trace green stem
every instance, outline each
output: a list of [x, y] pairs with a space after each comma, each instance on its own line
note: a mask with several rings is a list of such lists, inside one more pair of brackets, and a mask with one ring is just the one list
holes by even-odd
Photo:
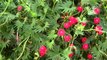
[[16, 60], [19, 60], [22, 56], [25, 50], [27, 42], [29, 38], [29, 36], [24, 43], [22, 51], [19, 56]]
[[24, 39], [18, 46], [18, 47], [22, 45], [21, 44], [27, 39]]
[[98, 44], [96, 44], [97, 47], [100, 53], [101, 53], [107, 57], [107, 54], [99, 49], [98, 46]]
[[[86, 30], [82, 30], [85, 31], [94, 31], [94, 29], [88, 29]], [[103, 33], [107, 33], [106, 31], [102, 31]]]
[[86, 30], [82, 30], [85, 31], [93, 31], [95, 29], [88, 29]]
[[7, 9], [10, 3], [10, 0], [8, 0], [7, 6], [6, 7], [2, 13], [0, 13], [0, 18], [2, 16]]
[[73, 45], [75, 38], [76, 40], [76, 35], [74, 34], [72, 42]]
[[107, 57], [107, 54], [100, 50], [98, 51]]
[[5, 21], [5, 22], [1, 24], [0, 25], [1, 26], [5, 25], [7, 23], [8, 19], [7, 17]]
[[8, 39], [3, 45], [0, 51], [1, 54], [3, 50], [10, 41]]

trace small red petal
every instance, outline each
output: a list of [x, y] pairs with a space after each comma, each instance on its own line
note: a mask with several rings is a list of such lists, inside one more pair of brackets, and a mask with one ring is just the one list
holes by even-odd
[[92, 54], [89, 53], [87, 56], [88, 59], [92, 59], [93, 58]]
[[94, 8], [94, 14], [100, 14], [100, 9], [98, 8]]
[[64, 36], [65, 34], [65, 30], [61, 28], [59, 29], [57, 34], [59, 35], [57, 36]]
[[94, 17], [94, 24], [99, 24], [100, 22], [100, 18], [96, 17], [95, 19]]
[[85, 43], [87, 39], [86, 37], [82, 37], [81, 41], [83, 42], [81, 43]]
[[83, 7], [82, 6], [78, 6], [77, 9], [78, 12], [82, 12], [83, 11]]
[[71, 38], [71, 36], [69, 35], [65, 35], [64, 38], [65, 43], [66, 42], [70, 42]]
[[71, 53], [68, 55], [70, 59], [71, 58], [72, 58], [74, 54], [75, 53]]
[[68, 22], [64, 23], [64, 28], [68, 29], [69, 27], [70, 29], [70, 24], [71, 23]]
[[23, 10], [22, 9], [22, 6], [18, 6], [17, 9], [19, 11]]
[[89, 47], [87, 43], [83, 44], [82, 48], [85, 50], [88, 50], [88, 46]]
[[82, 26], [86, 26], [87, 23], [85, 22], [81, 22]]

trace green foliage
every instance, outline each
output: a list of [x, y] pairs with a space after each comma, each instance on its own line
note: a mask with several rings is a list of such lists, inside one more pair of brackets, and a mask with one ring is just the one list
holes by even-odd
[[[93, 59], [98, 60], [103, 60], [107, 59], [107, 17], [107, 1], [105, 0], [76, 0], [76, 3], [75, 0], [0, 0], [0, 60], [44, 60], [71, 60], [69, 59], [76, 60], [85, 60], [87, 59], [86, 55], [88, 52], [92, 53], [93, 57]], [[69, 29], [65, 29], [67, 34], [69, 33], [72, 37], [71, 41], [68, 43], [63, 41], [64, 39], [63, 37], [59, 37], [57, 34], [58, 29], [60, 28], [64, 28], [63, 26], [64, 22], [67, 22], [70, 16], [75, 16], [79, 20], [77, 24]], [[94, 27], [97, 26], [93, 24], [93, 17], [100, 17], [101, 19], [100, 25], [103, 27], [103, 35], [97, 35], [94, 30]], [[89, 44], [89, 48], [88, 51], [83, 51], [81, 48], [82, 44], [80, 40], [84, 36], [88, 38], [86, 42], [87, 43]], [[43, 45], [45, 45], [47, 48], [48, 49], [46, 54], [44, 57], [40, 57], [39, 54], [39, 47]], [[101, 11], [99, 15], [95, 15], [93, 11], [94, 7], [98, 7], [102, 10]], [[81, 6], [80, 5], [84, 7], [82, 14], [77, 11], [77, 6]], [[68, 54], [72, 53], [73, 52], [76, 54], [71, 58], [69, 58]], [[87, 26], [86, 27], [81, 25], [81, 22], [87, 22]], [[20, 11], [16, 10], [18, 6], [22, 6], [22, 10]], [[72, 48], [68, 46], [73, 43], [74, 44], [76, 45], [72, 47]], [[66, 18], [61, 18], [63, 16]], [[67, 16], [66, 14], [67, 12]]]

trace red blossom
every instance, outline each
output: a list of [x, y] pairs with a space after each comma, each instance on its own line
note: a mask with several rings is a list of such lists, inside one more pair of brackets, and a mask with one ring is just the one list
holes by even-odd
[[47, 50], [47, 49], [44, 45], [40, 47], [39, 50], [40, 57], [42, 57], [46, 54]]
[[70, 25], [72, 25], [78, 23], [78, 19], [72, 16], [69, 17], [70, 22], [69, 20]]
[[83, 11], [83, 7], [82, 6], [78, 6], [77, 9], [78, 12], [82, 12]]
[[83, 42], [81, 43], [85, 43], [87, 39], [86, 37], [82, 37], [81, 41]]
[[23, 10], [22, 9], [22, 6], [18, 6], [17, 9], [19, 11]]
[[100, 14], [100, 9], [98, 8], [94, 8], [94, 14]]
[[102, 27], [103, 26], [97, 26], [96, 25], [95, 30], [98, 34], [98, 35], [102, 35], [103, 34]]
[[74, 54], [75, 53], [71, 53], [68, 55], [70, 59], [71, 58], [72, 58]]
[[84, 50], [88, 50], [89, 46], [87, 43], [84, 43], [82, 46], [82, 47]]
[[64, 28], [68, 29], [69, 27], [70, 29], [70, 24], [71, 23], [68, 22], [64, 23]]
[[91, 60], [93, 58], [92, 54], [89, 53], [87, 56], [88, 59]]
[[95, 17], [94, 20], [94, 24], [99, 24], [100, 22], [100, 18], [99, 17]]
[[82, 26], [86, 26], [88, 24], [85, 22], [81, 22]]
[[61, 29], [59, 29], [57, 34], [59, 35], [57, 36], [64, 36], [65, 34], [65, 30], [60, 28]]
[[66, 42], [70, 42], [71, 38], [71, 36], [69, 35], [65, 35], [64, 38], [65, 43]]

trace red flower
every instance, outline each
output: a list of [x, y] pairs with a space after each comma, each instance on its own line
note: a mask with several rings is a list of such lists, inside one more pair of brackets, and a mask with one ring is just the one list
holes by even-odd
[[78, 12], [82, 12], [83, 10], [82, 6], [78, 6], [77, 9]]
[[100, 14], [100, 9], [98, 8], [94, 8], [94, 14]]
[[60, 28], [61, 29], [59, 29], [57, 34], [59, 35], [57, 36], [64, 36], [65, 34], [65, 30]]
[[85, 43], [87, 39], [86, 37], [82, 37], [81, 41], [83, 42], [81, 43]]
[[97, 25], [95, 28], [95, 31], [99, 32], [98, 31], [102, 30], [102, 26]]
[[103, 34], [102, 30], [102, 26], [97, 26], [96, 25], [95, 30], [99, 35], [102, 35]]
[[71, 36], [69, 35], [65, 35], [64, 38], [65, 43], [66, 42], [70, 42], [71, 38]]
[[71, 27], [73, 25], [72, 22], [72, 21], [67, 22], [70, 24]]
[[87, 43], [84, 43], [82, 47], [84, 50], [87, 50], [89, 46], [88, 45]]
[[48, 49], [44, 46], [41, 46], [39, 49], [39, 53], [41, 58], [42, 57], [46, 54], [47, 50]]
[[82, 26], [86, 26], [87, 23], [85, 22], [81, 22]]
[[91, 60], [93, 58], [92, 54], [89, 53], [87, 56], [87, 58]]
[[103, 34], [102, 30], [98, 32], [97, 31], [98, 35], [102, 35]]
[[68, 22], [64, 23], [64, 28], [68, 29], [69, 27], [70, 29], [70, 24], [71, 23]]
[[70, 16], [69, 18], [70, 22], [69, 20], [70, 25], [78, 23], [78, 22], [77, 18], [76, 18], [72, 16]]
[[94, 24], [99, 24], [100, 22], [100, 18], [96, 17], [95, 19], [94, 17]]
[[18, 6], [17, 9], [19, 11], [23, 10], [22, 9], [22, 6]]
[[70, 44], [70, 47], [73, 47], [74, 45], [75, 44]]
[[71, 58], [72, 58], [74, 54], [75, 53], [71, 53], [68, 55], [70, 59]]

